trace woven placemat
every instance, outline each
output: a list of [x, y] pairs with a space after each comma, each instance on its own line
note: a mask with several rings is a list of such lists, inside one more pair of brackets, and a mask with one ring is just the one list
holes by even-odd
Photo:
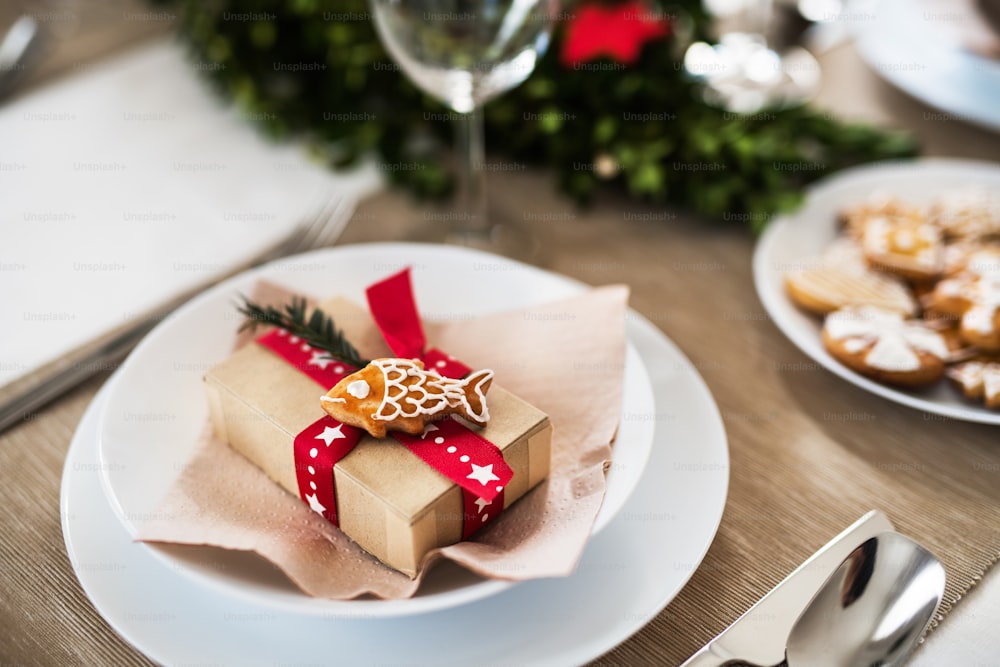
[[[717, 634], [820, 547], [869, 510], [881, 509], [899, 530], [927, 547], [944, 561], [948, 579], [941, 619], [1000, 557], [1000, 428], [945, 419], [887, 401], [837, 378], [800, 353], [774, 326], [755, 295], [751, 270], [754, 238], [741, 228], [718, 226], [677, 214], [668, 224], [642, 222], [645, 211], [619, 199], [531, 228], [549, 253], [537, 259], [544, 267], [596, 285], [623, 281], [632, 287], [631, 305], [667, 334], [693, 362], [715, 396], [726, 427], [731, 456], [729, 496], [718, 534], [709, 552], [679, 595], [642, 630], [593, 665], [677, 665]], [[517, 201], [517, 220], [547, 219], [540, 215], [566, 205], [527, 176], [496, 180], [495, 202]], [[378, 227], [414, 217], [412, 202], [392, 192], [367, 200], [361, 210], [366, 226], [348, 230], [347, 238], [378, 236]], [[657, 406], [657, 415], [670, 419], [671, 406]], [[689, 567], [665, 556], [663, 567]], [[695, 244], [677, 241], [711, 235]]]

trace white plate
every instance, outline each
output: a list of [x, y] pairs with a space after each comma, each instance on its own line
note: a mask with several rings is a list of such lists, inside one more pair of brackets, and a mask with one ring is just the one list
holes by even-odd
[[[134, 535], [143, 518], [153, 512], [189, 456], [208, 415], [201, 378], [205, 371], [229, 355], [233, 332], [240, 319], [233, 305], [239, 294], [249, 292], [256, 281], [267, 278], [309, 295], [323, 290], [323, 286], [364, 304], [364, 288], [403, 266], [412, 265], [418, 304], [427, 318], [477, 315], [542, 303], [580, 293], [587, 287], [566, 278], [481, 252], [454, 247], [407, 244], [372, 244], [333, 248], [285, 259], [235, 278], [199, 296], [158, 326], [127, 359], [112, 384], [102, 417], [99, 449], [106, 491], [121, 520]], [[455, 566], [435, 568], [414, 599], [333, 601], [308, 597], [258, 560], [236, 552], [157, 546], [152, 548], [180, 569], [238, 596], [255, 598], [255, 602], [306, 613], [370, 616], [423, 613], [469, 602], [511, 586], [511, 582], [485, 580]], [[654, 414], [651, 385], [642, 360], [631, 345], [627, 346], [624, 387], [629, 416], [624, 413], [618, 431], [605, 499], [595, 524], [595, 532], [603, 528], [621, 508], [639, 480], [653, 441], [654, 422], [633, 417]]]
[[845, 11], [848, 21], [854, 25], [859, 53], [876, 73], [907, 93], [962, 120], [978, 124], [992, 130], [1000, 130], [1000, 63], [965, 50], [942, 39], [940, 20], [928, 20], [922, 3], [911, 0], [883, 0], [875, 3], [866, 1], [852, 4]]
[[856, 385], [882, 397], [933, 414], [974, 422], [1000, 424], [1000, 414], [966, 401], [945, 381], [924, 392], [905, 392], [878, 383], [861, 376], [834, 360], [822, 346], [820, 320], [801, 311], [787, 297], [783, 284], [783, 274], [821, 254], [837, 235], [835, 215], [844, 205], [862, 200], [875, 191], [887, 192], [917, 203], [925, 203], [946, 189], [977, 183], [1000, 190], [1000, 167], [992, 163], [962, 160], [929, 159], [848, 169], [811, 187], [804, 205], [793, 214], [780, 217], [773, 221], [757, 244], [753, 265], [756, 290], [766, 310], [780, 330], [803, 352], [828, 370]]
[[640, 483], [618, 517], [589, 542], [577, 571], [569, 577], [528, 582], [485, 600], [457, 609], [399, 619], [364, 619], [294, 614], [234, 598], [182, 576], [144, 544], [134, 542], [102, 494], [97, 449], [99, 418], [109, 388], [102, 389], [81, 422], [69, 450], [63, 473], [61, 500], [62, 525], [69, 558], [89, 598], [112, 627], [139, 650], [163, 664], [273, 665], [277, 659], [284, 664], [433, 665], [442, 667], [492, 664], [579, 665], [602, 655], [652, 620], [684, 585], [701, 562], [719, 526], [726, 498], [729, 463], [723, 424], [714, 401], [690, 362], [651, 323], [633, 314], [628, 321], [629, 338], [651, 370], [657, 408], [655, 445]]

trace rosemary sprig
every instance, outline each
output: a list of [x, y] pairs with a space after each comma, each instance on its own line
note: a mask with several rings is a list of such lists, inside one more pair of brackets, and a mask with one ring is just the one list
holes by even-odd
[[241, 296], [243, 303], [237, 305], [237, 310], [247, 318], [238, 331], [248, 330], [252, 332], [261, 326], [271, 325], [283, 328], [312, 346], [326, 351], [335, 359], [359, 368], [366, 366], [370, 361], [362, 358], [357, 350], [346, 338], [342, 330], [337, 328], [332, 318], [318, 308], [308, 314], [306, 298], [292, 297], [291, 302], [285, 305], [283, 311], [271, 306], [265, 307], [255, 303], [245, 296]]

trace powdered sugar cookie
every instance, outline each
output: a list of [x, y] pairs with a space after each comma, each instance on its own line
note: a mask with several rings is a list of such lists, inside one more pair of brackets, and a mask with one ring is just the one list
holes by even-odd
[[924, 211], [918, 207], [886, 193], [875, 193], [864, 201], [845, 208], [838, 215], [838, 220], [847, 235], [856, 239], [860, 239], [868, 222], [872, 219], [879, 217], [924, 219]]
[[980, 186], [971, 186], [943, 194], [930, 207], [929, 216], [933, 224], [940, 228], [947, 237], [959, 239], [979, 239], [990, 236], [1000, 236], [1000, 194]]
[[832, 245], [823, 257], [811, 262], [804, 262], [803, 267], [785, 275], [785, 288], [791, 299], [800, 307], [816, 314], [825, 314], [849, 305], [872, 305], [910, 315], [915, 313], [917, 304], [912, 293], [902, 281], [892, 276], [871, 269], [865, 262], [859, 245], [849, 240], [842, 240]]
[[958, 319], [960, 336], [966, 343], [988, 351], [1000, 351], [1000, 273], [988, 273], [980, 275], [970, 271], [942, 280], [937, 284], [928, 301], [928, 307], [935, 312], [950, 315]]
[[877, 216], [868, 220], [862, 233], [861, 242], [865, 258], [870, 266], [915, 282], [928, 282], [936, 279], [942, 274], [944, 267], [944, 246], [940, 230], [922, 217], [900, 216]]
[[1000, 275], [1000, 245], [994, 244], [971, 243], [962, 245], [962, 253], [954, 259], [949, 267], [949, 274], [966, 272], [978, 276]]
[[979, 355], [969, 360], [953, 365], [947, 369], [947, 376], [962, 392], [965, 397], [971, 400], [983, 401], [987, 408], [1000, 409], [1000, 355]]
[[842, 308], [828, 315], [824, 323], [822, 337], [824, 346], [833, 357], [856, 372], [881, 382], [906, 387], [920, 387], [935, 383], [941, 379], [945, 371], [945, 361], [950, 353], [944, 337], [920, 320], [908, 320], [900, 313], [870, 306]]

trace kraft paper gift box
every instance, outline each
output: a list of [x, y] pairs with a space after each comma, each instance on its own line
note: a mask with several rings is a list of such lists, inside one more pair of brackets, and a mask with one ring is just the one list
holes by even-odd
[[[339, 528], [378, 560], [414, 578], [425, 555], [433, 549], [462, 540], [464, 520], [477, 521], [478, 517], [465, 515], [462, 489], [391, 438], [377, 439], [365, 434], [357, 445], [336, 464], [333, 471]], [[213, 426], [217, 434], [290, 493], [300, 496], [292, 444], [297, 434], [324, 415], [318, 398], [328, 390], [270, 350], [252, 341], [206, 373], [205, 380]], [[514, 475], [504, 489], [504, 507], [509, 506], [547, 477], [550, 468], [551, 424], [545, 414], [494, 383], [486, 396], [491, 417], [487, 427], [475, 431], [498, 447]], [[368, 311], [341, 298], [319, 305], [368, 358], [390, 355]]]

